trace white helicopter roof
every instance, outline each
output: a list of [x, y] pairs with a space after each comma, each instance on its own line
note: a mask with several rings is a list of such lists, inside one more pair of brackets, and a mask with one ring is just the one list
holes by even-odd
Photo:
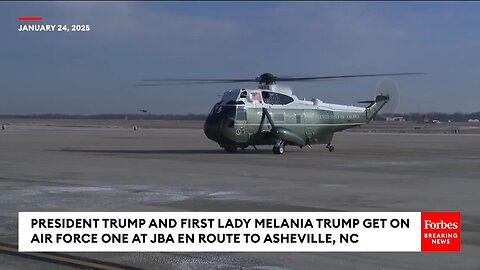
[[[243, 102], [246, 107], [263, 107], [280, 106], [291, 109], [316, 109], [332, 111], [361, 112], [366, 109], [363, 107], [351, 106], [345, 105], [326, 103], [316, 98], [310, 101], [306, 100], [300, 100], [297, 96], [292, 94], [291, 88], [276, 88], [274, 92], [270, 89], [236, 89], [225, 91], [222, 97], [221, 102], [223, 105], [233, 101], [236, 102]], [[265, 98], [265, 94], [269, 96], [269, 99]]]

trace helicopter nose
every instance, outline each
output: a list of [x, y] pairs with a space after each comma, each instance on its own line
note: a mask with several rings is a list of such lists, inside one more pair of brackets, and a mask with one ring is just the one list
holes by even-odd
[[220, 129], [211, 125], [207, 125], [205, 124], [203, 129], [206, 136], [210, 139], [215, 141], [219, 141], [220, 137]]
[[215, 122], [211, 123], [213, 122], [206, 121], [203, 127], [205, 135], [210, 139], [219, 142], [223, 142], [228, 140], [228, 139], [225, 133], [226, 129], [231, 128], [233, 128], [235, 121], [227, 116], [223, 121]]
[[204, 126], [204, 132], [207, 137], [208, 138], [221, 144], [227, 141], [228, 141], [228, 139], [224, 131], [226, 131], [224, 129], [218, 126], [213, 127], [211, 126]]

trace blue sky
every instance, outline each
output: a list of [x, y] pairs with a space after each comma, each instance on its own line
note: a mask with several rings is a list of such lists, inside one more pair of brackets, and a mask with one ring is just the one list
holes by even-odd
[[[212, 85], [141, 88], [129, 86], [146, 78], [188, 77], [199, 78], [252, 78], [266, 72], [282, 75], [339, 75], [361, 73], [404, 72], [426, 72], [423, 76], [396, 78], [400, 91], [399, 112], [467, 112], [480, 111], [480, 27], [480, 3], [430, 2], [163, 2], [0, 2], [0, 73], [0, 114], [58, 113], [81, 114], [112, 113], [135, 113], [140, 108], [145, 108], [154, 113], [207, 113], [223, 91], [230, 88], [254, 88], [255, 84]], [[291, 83], [295, 95], [309, 99], [317, 97], [327, 102], [350, 104], [372, 97], [379, 79], [369, 78], [313, 83]], [[92, 29], [89, 33], [18, 33], [19, 16], [44, 16], [43, 24], [90, 24]]]

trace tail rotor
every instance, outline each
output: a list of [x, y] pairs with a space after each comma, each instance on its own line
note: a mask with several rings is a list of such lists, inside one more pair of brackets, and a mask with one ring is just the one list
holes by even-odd
[[398, 85], [396, 81], [392, 79], [382, 79], [377, 85], [375, 92], [375, 96], [383, 96], [388, 97], [388, 101], [382, 108], [381, 113], [388, 115], [394, 115], [397, 111], [399, 106], [400, 100], [399, 89]]

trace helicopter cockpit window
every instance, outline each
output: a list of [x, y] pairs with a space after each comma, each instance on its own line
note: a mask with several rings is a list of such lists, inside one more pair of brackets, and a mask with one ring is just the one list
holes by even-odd
[[209, 115], [212, 115], [218, 111], [220, 106], [219, 103], [216, 103], [210, 112]]
[[282, 94], [274, 92], [268, 91], [262, 91], [262, 97], [265, 103], [273, 105], [285, 105], [290, 103], [294, 101], [293, 98], [287, 95]]
[[225, 102], [232, 101], [236, 101], [238, 99], [240, 92], [240, 90], [231, 90], [224, 92], [224, 93], [222, 97], [221, 101]]
[[236, 116], [236, 120], [239, 121], [245, 121], [247, 118], [245, 107], [241, 106], [238, 106], [237, 109]]

